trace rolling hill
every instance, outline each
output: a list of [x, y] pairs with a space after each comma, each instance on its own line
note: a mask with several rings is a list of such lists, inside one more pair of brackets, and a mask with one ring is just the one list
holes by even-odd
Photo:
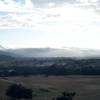
[[5, 50], [8, 52], [12, 54], [16, 57], [16, 55], [22, 57], [83, 57], [81, 58], [90, 57], [100, 57], [100, 51], [98, 50], [87, 49], [73, 48], [59, 48], [61, 49], [53, 48], [22, 48], [20, 49], [11, 49]]
[[23, 48], [11, 49], [7, 49], [1, 45], [0, 46], [0, 60], [1, 58], [5, 58], [20, 57], [29, 57], [27, 58], [32, 57], [30, 58], [35, 57], [69, 57], [74, 58], [72, 57], [79, 58], [85, 58], [89, 57], [89, 58], [93, 57], [92, 58], [96, 57], [100, 57], [100, 50], [86, 49], [71, 47], [73, 48]]

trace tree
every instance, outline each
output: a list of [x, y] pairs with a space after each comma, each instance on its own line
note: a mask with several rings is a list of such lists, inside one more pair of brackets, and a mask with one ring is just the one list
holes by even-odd
[[20, 85], [14, 84], [10, 86], [9, 86], [7, 90], [6, 91], [6, 95], [10, 97], [11, 99], [12, 100], [19, 100], [23, 98], [24, 99], [32, 99], [32, 90], [30, 89], [26, 89], [24, 86]]

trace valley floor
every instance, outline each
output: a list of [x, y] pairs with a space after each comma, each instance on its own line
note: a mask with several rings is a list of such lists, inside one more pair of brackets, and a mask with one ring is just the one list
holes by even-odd
[[26, 77], [23, 76], [19, 77], [7, 77], [7, 79], [0, 79], [0, 88], [1, 98], [5, 98], [5, 94], [4, 96], [6, 90], [9, 85], [10, 84], [15, 83], [22, 84], [27, 87], [33, 89], [33, 100], [51, 100], [56, 97], [61, 95], [61, 93], [65, 91], [66, 92], [76, 92], [76, 96], [75, 96], [74, 100], [100, 100], [100, 76], [51, 76], [47, 77], [43, 76], [30, 76]]

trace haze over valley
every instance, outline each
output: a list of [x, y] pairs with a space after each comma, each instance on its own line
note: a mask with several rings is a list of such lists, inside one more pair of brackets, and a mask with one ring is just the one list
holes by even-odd
[[1, 45], [0, 54], [1, 55], [5, 55], [13, 57], [34, 57], [32, 58], [39, 57], [68, 57], [75, 58], [73, 57], [80, 58], [91, 58], [100, 57], [100, 50], [93, 49], [89, 49], [75, 48], [74, 47], [70, 48], [23, 48], [11, 49], [7, 49], [2, 46]]

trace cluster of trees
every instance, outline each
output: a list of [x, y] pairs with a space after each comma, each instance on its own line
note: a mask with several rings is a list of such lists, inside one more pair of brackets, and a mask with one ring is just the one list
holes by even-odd
[[83, 59], [61, 58], [31, 58], [27, 59], [23, 58], [22, 59], [4, 60], [5, 61], [1, 60], [3, 61], [0, 60], [0, 76], [9, 76], [24, 75], [24, 76], [31, 75], [45, 74], [46, 75], [71, 75], [75, 74], [84, 75], [100, 75], [100, 61], [99, 57], [98, 59]]

